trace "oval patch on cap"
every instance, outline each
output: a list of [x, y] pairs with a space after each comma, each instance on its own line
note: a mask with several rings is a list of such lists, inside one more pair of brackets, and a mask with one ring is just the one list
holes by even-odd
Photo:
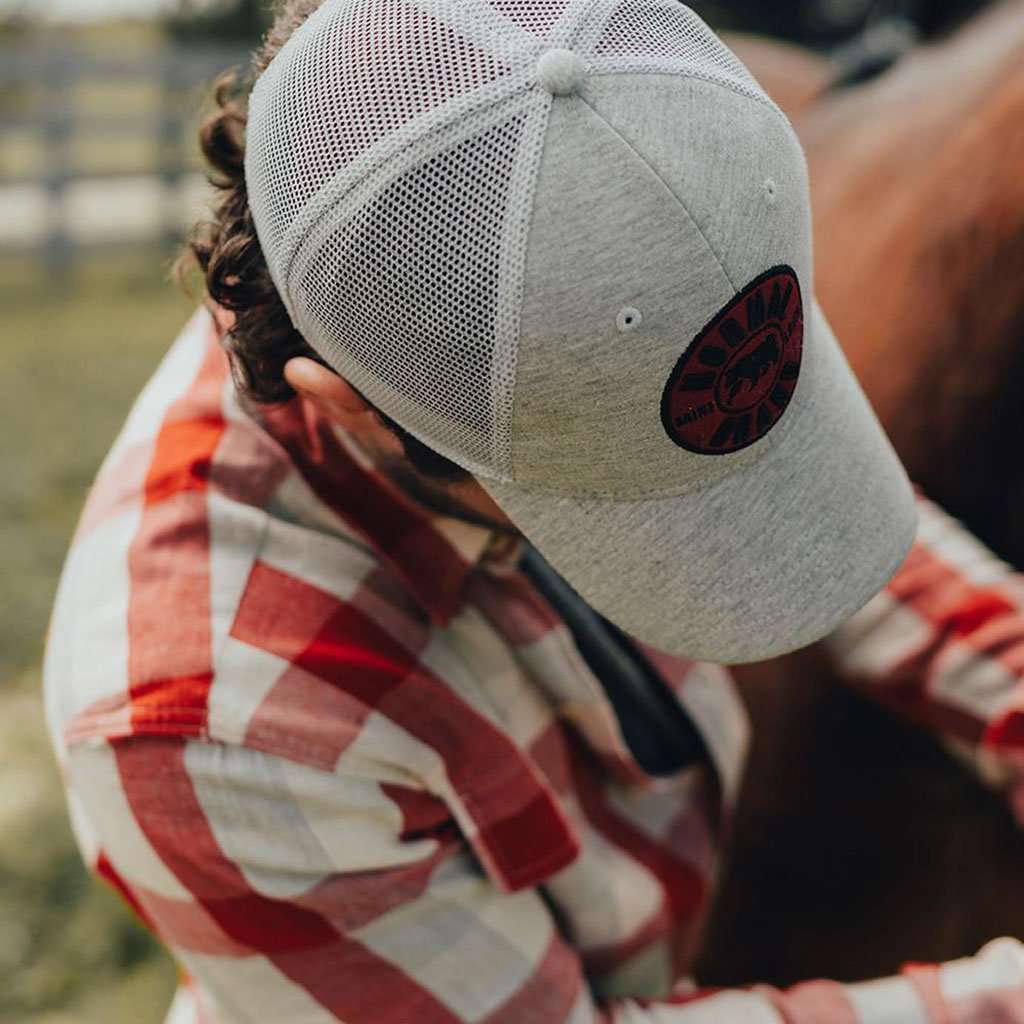
[[782, 417], [795, 391], [801, 367], [803, 344], [803, 310], [800, 286], [794, 269], [780, 265], [760, 276], [735, 297], [692, 342], [678, 362], [664, 389], [661, 406], [662, 422], [672, 442], [697, 454], [721, 455], [741, 450], [764, 437]]

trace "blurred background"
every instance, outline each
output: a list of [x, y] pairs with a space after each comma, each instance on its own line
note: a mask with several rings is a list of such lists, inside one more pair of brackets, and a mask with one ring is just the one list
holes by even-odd
[[[86, 877], [71, 836], [41, 713], [38, 683], [45, 628], [61, 563], [88, 486], [135, 395], [195, 304], [168, 279], [172, 256], [209, 197], [194, 138], [211, 80], [220, 69], [244, 62], [270, 17], [264, 0], [0, 0], [0, 369], [8, 427], [0, 435], [5, 484], [0, 493], [0, 950], [0, 1021], [24, 1024], [127, 1021], [149, 1024], [161, 1021], [174, 983], [174, 967], [112, 895]], [[715, 27], [776, 35], [836, 55], [849, 80], [870, 75], [913, 41], [944, 34], [984, 3], [979, 0], [722, 0], [694, 4]]]

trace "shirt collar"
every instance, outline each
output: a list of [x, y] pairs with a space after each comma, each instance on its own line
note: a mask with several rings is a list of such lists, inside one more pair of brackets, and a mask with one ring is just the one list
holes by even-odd
[[377, 546], [378, 556], [401, 578], [413, 597], [424, 609], [437, 626], [446, 626], [460, 607], [469, 576], [488, 555], [492, 543], [499, 535], [487, 528], [436, 512], [401, 490], [390, 481], [382, 477], [386, 486], [393, 491], [395, 501], [405, 504], [420, 523], [419, 530], [409, 538], [409, 544]]
[[[524, 543], [482, 526], [434, 511], [383, 475], [369, 453], [353, 437], [318, 414], [314, 407], [299, 396], [284, 405], [250, 409], [248, 414], [285, 447], [294, 465], [320, 499], [371, 544], [380, 560], [400, 578], [411, 595], [437, 625], [446, 626], [460, 606], [468, 576], [484, 560], [498, 568], [514, 565]], [[211, 342], [221, 347], [234, 322], [234, 315], [209, 301]]]
[[[479, 566], [500, 574], [513, 571], [518, 564], [526, 543], [523, 539], [437, 511], [411, 495], [381, 473], [367, 457], [369, 466], [390, 500], [407, 511], [417, 528], [404, 543], [395, 544], [382, 537], [374, 544], [378, 555], [402, 580], [414, 598], [437, 626], [446, 627], [461, 606], [468, 578]], [[343, 444], [348, 444], [363, 456], [364, 450], [357, 447], [353, 439], [335, 427]]]
[[499, 570], [516, 562], [523, 542], [488, 528], [435, 511], [409, 494], [382, 473], [370, 454], [349, 434], [320, 415], [311, 404], [298, 397], [285, 405], [259, 411], [260, 422], [287, 450], [293, 464], [320, 499], [371, 545], [380, 561], [401, 580], [410, 595], [437, 626], [446, 626], [460, 607], [468, 577], [484, 561]]

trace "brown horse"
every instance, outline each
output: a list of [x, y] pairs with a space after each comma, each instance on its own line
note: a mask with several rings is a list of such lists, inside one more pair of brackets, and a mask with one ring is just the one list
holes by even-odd
[[[866, 390], [915, 481], [1004, 557], [1024, 565], [1024, 461], [1016, 457], [1024, 447], [1024, 92], [1024, 1], [1007, 0], [944, 42], [917, 49], [884, 76], [837, 93], [826, 88], [835, 71], [828, 62], [788, 46], [741, 38], [731, 41], [765, 87], [789, 113], [808, 151], [815, 208], [817, 291]], [[836, 682], [820, 649], [738, 671], [754, 724], [754, 746], [736, 826], [736, 842], [707, 938], [700, 976], [704, 983], [741, 984], [757, 980], [785, 984], [816, 975], [852, 980], [892, 973], [906, 960], [943, 960], [974, 953], [988, 939], [1007, 934], [1024, 937], [1024, 840], [999, 797], [983, 789], [932, 740], [890, 717]]]

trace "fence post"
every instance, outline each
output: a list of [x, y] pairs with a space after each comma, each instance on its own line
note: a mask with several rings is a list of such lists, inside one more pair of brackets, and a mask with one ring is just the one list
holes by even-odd
[[44, 128], [46, 166], [42, 178], [47, 200], [47, 228], [43, 254], [44, 268], [54, 283], [66, 284], [71, 274], [72, 243], [69, 236], [67, 218], [67, 186], [74, 173], [71, 156], [71, 144], [74, 126], [72, 105], [73, 99], [72, 82], [79, 69], [72, 54], [56, 53], [46, 62], [49, 66], [47, 100]]
[[160, 110], [157, 122], [157, 165], [161, 186], [161, 237], [163, 245], [169, 252], [174, 250], [181, 241], [185, 209], [184, 183], [185, 179], [186, 152], [183, 143], [184, 117], [181, 105], [183, 87], [187, 82], [187, 68], [181, 67], [182, 53], [172, 49], [164, 53], [161, 63], [161, 81]]

